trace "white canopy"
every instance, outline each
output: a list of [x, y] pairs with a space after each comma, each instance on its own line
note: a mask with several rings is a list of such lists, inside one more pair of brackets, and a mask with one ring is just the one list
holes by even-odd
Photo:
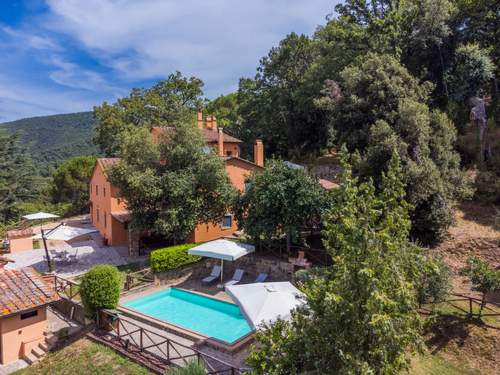
[[37, 220], [48, 219], [59, 218], [59, 216], [54, 214], [43, 212], [37, 212], [39, 213], [30, 214], [22, 216], [24, 219], [29, 220]]
[[235, 260], [250, 253], [255, 251], [255, 247], [253, 245], [231, 241], [226, 239], [220, 239], [208, 242], [207, 242], [192, 248], [188, 250], [188, 254], [224, 260], [234, 261]]
[[[90, 229], [85, 228], [81, 228], [64, 225], [61, 225], [53, 229], [45, 232], [45, 238], [48, 240], [57, 240], [68, 241], [77, 237], [98, 231], [94, 228]], [[41, 234], [36, 234], [38, 235], [33, 236], [33, 239], [41, 239]]]
[[280, 318], [288, 321], [291, 317], [291, 311], [304, 303], [303, 294], [289, 282], [268, 282], [266, 283], [258, 283], [227, 286], [225, 290], [240, 307], [246, 318], [250, 321], [254, 328], [256, 328], [263, 323], [271, 323]]

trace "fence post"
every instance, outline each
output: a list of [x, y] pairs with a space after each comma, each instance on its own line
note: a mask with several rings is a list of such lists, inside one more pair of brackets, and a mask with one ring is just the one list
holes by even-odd
[[471, 297], [469, 297], [469, 302], [470, 316], [472, 319], [473, 315], [473, 305], [472, 301], [473, 302]]
[[140, 350], [142, 353], [143, 349], [143, 328], [140, 328]]
[[117, 331], [118, 339], [120, 339], [120, 325], [121, 321], [119, 317], [117, 317]]
[[170, 341], [171, 340], [167, 339], [167, 360], [169, 364], [170, 362]]

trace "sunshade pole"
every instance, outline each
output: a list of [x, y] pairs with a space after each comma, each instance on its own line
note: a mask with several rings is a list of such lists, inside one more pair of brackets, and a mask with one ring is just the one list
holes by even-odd
[[41, 229], [41, 234], [47, 259], [47, 263], [49, 272], [51, 272], [53, 271], [52, 267], [52, 263], [50, 258], [47, 246], [45, 234], [43, 229]]

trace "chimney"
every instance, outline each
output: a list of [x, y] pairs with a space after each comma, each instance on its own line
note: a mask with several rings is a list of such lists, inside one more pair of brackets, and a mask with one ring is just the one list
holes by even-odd
[[264, 148], [263, 143], [261, 139], [256, 139], [254, 146], [254, 163], [259, 166], [264, 168]]
[[217, 129], [217, 120], [215, 116], [211, 116], [212, 120], [212, 127], [213, 129]]
[[206, 128], [212, 130], [212, 116], [207, 116], [206, 119]]
[[219, 128], [218, 131], [218, 155], [222, 157], [223, 155], [224, 157], [224, 137], [223, 128]]
[[198, 111], [197, 114], [197, 126], [199, 129], [203, 129], [203, 116], [202, 111]]

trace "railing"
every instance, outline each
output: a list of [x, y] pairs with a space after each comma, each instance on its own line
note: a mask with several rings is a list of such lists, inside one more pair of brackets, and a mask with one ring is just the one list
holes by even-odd
[[81, 299], [79, 291], [80, 285], [72, 281], [53, 274], [53, 278], [54, 286], [55, 290], [59, 296], [67, 299], [73, 302], [80, 302]]
[[[423, 305], [420, 310], [425, 313], [430, 313], [441, 305], [446, 305], [450, 306], [468, 318], [477, 318], [500, 317], [500, 304], [490, 301], [484, 301], [475, 297], [461, 294], [451, 293], [450, 296], [455, 297], [435, 304], [433, 303], [427, 305], [432, 307], [430, 309]], [[499, 324], [493, 324], [485, 323], [492, 328], [500, 329], [500, 320], [497, 319]], [[464, 307], [457, 304], [461, 302], [466, 302]], [[441, 313], [441, 315], [454, 315], [450, 313]]]
[[[133, 359], [137, 360], [158, 372], [162, 372], [170, 367], [182, 367], [188, 364], [191, 360], [196, 360], [204, 365], [208, 374], [213, 375], [238, 375], [247, 372], [247, 370], [238, 368], [229, 363], [200, 351], [195, 348], [185, 345], [161, 334], [147, 329], [119, 316], [117, 312], [106, 310], [102, 310], [96, 326], [100, 329], [95, 333], [103, 342], [110, 346], [120, 350], [126, 355]], [[108, 330], [102, 330], [103, 327]]]
[[147, 268], [142, 270], [126, 274], [124, 286], [124, 290], [127, 291], [131, 290], [131, 289], [143, 286], [148, 285], [154, 282], [154, 277], [151, 268]]

